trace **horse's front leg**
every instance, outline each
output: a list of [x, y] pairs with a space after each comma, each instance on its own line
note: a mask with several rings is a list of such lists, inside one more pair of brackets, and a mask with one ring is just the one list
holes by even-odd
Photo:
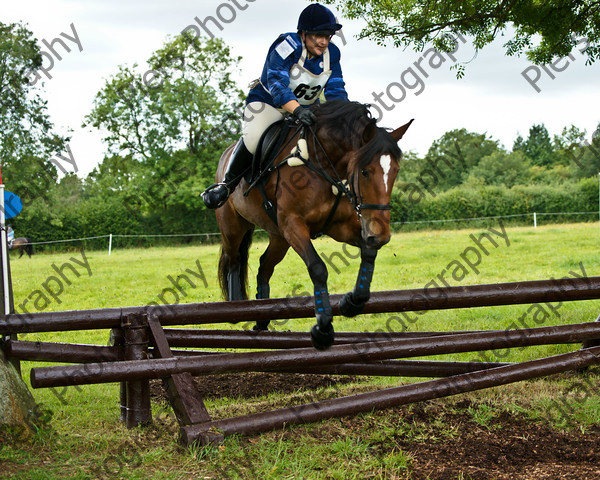
[[308, 227], [300, 217], [290, 216], [281, 219], [280, 228], [288, 242], [305, 262], [314, 287], [314, 300], [315, 314], [317, 322], [311, 330], [311, 342], [316, 349], [325, 350], [333, 344], [334, 338], [334, 330], [332, 325], [333, 317], [327, 285], [328, 272], [325, 264], [315, 249], [310, 239], [310, 232]]
[[314, 298], [315, 312], [317, 323], [311, 328], [311, 343], [317, 349], [324, 350], [330, 347], [334, 342], [333, 316], [329, 298], [329, 294], [327, 286], [328, 272], [325, 264], [311, 244], [312, 251], [310, 261], [307, 263], [308, 271], [314, 286]]
[[361, 249], [361, 263], [354, 289], [350, 292], [346, 293], [341, 299], [339, 305], [340, 311], [344, 316], [353, 317], [361, 313], [366, 303], [370, 297], [370, 288], [373, 276], [376, 257], [378, 250], [374, 249], [370, 249], [363, 246]]

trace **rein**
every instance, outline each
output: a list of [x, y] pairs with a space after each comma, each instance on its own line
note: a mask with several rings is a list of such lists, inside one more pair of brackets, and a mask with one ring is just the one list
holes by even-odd
[[360, 218], [362, 217], [362, 210], [391, 210], [391, 204], [378, 204], [362, 203], [362, 195], [360, 189], [360, 180], [356, 181], [357, 189], [355, 186], [356, 171], [358, 170], [358, 165], [351, 174], [348, 184], [351, 186], [348, 188], [339, 177], [330, 159], [312, 127], [310, 129], [312, 134], [314, 151], [318, 161], [316, 145], [317, 144], [338, 178], [337, 181], [326, 173], [319, 161], [319, 166], [323, 169], [320, 173], [317, 169], [312, 169], [315, 171], [346, 195]]
[[[316, 133], [313, 126], [308, 127], [300, 125], [296, 127], [296, 133], [300, 132], [299, 138], [306, 138], [309, 131], [312, 135], [312, 142], [315, 161], [311, 162], [300, 155], [297, 156], [306, 166], [337, 189], [339, 193], [337, 194], [334, 205], [319, 233], [312, 235], [313, 239], [323, 234], [333, 220], [340, 203], [341, 197], [346, 196], [360, 219], [364, 210], [391, 210], [391, 204], [379, 204], [363, 203], [360, 185], [360, 180], [357, 174], [358, 166], [353, 171], [347, 184], [340, 177], [331, 160]], [[273, 221], [277, 225], [276, 215], [273, 203], [267, 198], [264, 189], [264, 180], [274, 169], [277, 173], [276, 192], [279, 185], [279, 168], [296, 154], [290, 154], [279, 162], [264, 170], [252, 183], [244, 195], [248, 195], [251, 189], [258, 186], [263, 198], [263, 207]], [[319, 149], [336, 177], [330, 175], [321, 162], [318, 151]], [[284, 151], [296, 134], [278, 148], [274, 158]]]

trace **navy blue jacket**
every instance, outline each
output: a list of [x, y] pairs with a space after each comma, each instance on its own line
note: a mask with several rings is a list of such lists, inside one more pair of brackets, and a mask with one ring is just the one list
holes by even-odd
[[[277, 108], [296, 98], [289, 87], [290, 77], [290, 71], [293, 65], [297, 63], [302, 53], [302, 41], [299, 33], [287, 33], [282, 35], [270, 46], [260, 79], [262, 81], [250, 91], [245, 104], [257, 101], [266, 103]], [[330, 67], [332, 73], [324, 89], [325, 100], [339, 99], [348, 100], [340, 64], [341, 53], [338, 47], [333, 43], [329, 43]], [[323, 63], [323, 55], [305, 59], [304, 68], [315, 74], [323, 73], [322, 61]], [[284, 59], [276, 49], [282, 42], [287, 42], [294, 50]]]

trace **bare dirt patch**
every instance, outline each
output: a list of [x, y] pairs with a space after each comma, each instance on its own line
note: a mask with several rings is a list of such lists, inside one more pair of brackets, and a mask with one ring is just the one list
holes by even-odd
[[584, 433], [577, 431], [559, 431], [539, 422], [535, 422], [504, 412], [490, 422], [490, 426], [483, 426], [475, 422], [467, 410], [471, 406], [470, 402], [462, 402], [450, 413], [440, 405], [426, 410], [418, 405], [411, 413], [403, 415], [405, 421], [431, 425], [443, 423], [445, 427], [457, 433], [452, 438], [419, 440], [409, 439], [400, 434], [388, 439], [412, 456], [412, 479], [417, 480], [433, 479], [446, 480], [462, 478], [475, 480], [534, 479], [570, 479], [574, 480], [600, 479], [600, 428], [591, 429]]
[[[244, 398], [248, 399], [260, 397], [270, 393], [287, 394], [304, 391], [313, 391], [336, 385], [341, 385], [360, 381], [360, 379], [350, 376], [338, 376], [307, 374], [256, 373], [255, 373], [211, 375], [194, 378], [200, 395], [204, 398]], [[151, 385], [151, 397], [159, 401], [168, 401], [160, 380], [152, 380]]]
[[[428, 402], [362, 415], [340, 419], [345, 429], [361, 436], [375, 428], [382, 422], [391, 422], [398, 426], [391, 429], [385, 440], [371, 442], [370, 449], [375, 455], [382, 456], [400, 449], [411, 457], [410, 471], [398, 477], [413, 480], [514, 480], [591, 480], [600, 479], [600, 426], [595, 426], [584, 431], [576, 430], [564, 431], [556, 429], [540, 421], [535, 421], [503, 411], [497, 413], [485, 426], [475, 421], [472, 412], [479, 407], [468, 399], [450, 405], [440, 402]], [[305, 374], [247, 373], [239, 374], [200, 377], [196, 379], [199, 391], [204, 397], [255, 398], [271, 393], [286, 394], [317, 390], [333, 385], [368, 380], [349, 377]], [[323, 424], [311, 430], [310, 435], [325, 442], [336, 441], [336, 431]], [[152, 396], [159, 401], [166, 401], [161, 382], [152, 382]], [[305, 427], [298, 426], [292, 435], [301, 435]]]

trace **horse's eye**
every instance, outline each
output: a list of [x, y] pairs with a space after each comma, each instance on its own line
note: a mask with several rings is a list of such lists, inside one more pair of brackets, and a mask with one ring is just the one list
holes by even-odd
[[369, 173], [366, 169], [362, 169], [361, 174], [366, 178], [368, 178], [369, 174]]

